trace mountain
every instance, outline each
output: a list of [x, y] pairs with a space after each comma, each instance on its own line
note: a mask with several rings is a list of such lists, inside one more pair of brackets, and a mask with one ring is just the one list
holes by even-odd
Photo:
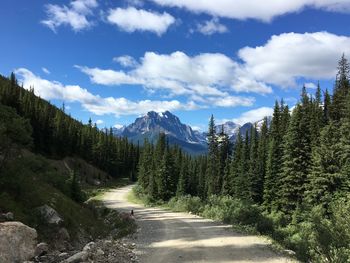
[[205, 138], [199, 132], [193, 131], [190, 126], [182, 123], [179, 118], [168, 111], [161, 113], [150, 111], [145, 115], [136, 119], [135, 122], [126, 127], [121, 131], [116, 129], [116, 133], [120, 132], [120, 136], [124, 136], [135, 142], [142, 144], [145, 138], [149, 139], [151, 141], [155, 141], [161, 132], [165, 133], [168, 139], [170, 144], [176, 144], [183, 148], [186, 151], [193, 154], [205, 153], [207, 148]]
[[231, 121], [228, 121], [224, 123], [216, 126], [216, 131], [218, 134], [221, 133], [222, 129], [224, 129], [224, 131], [228, 136], [231, 141], [235, 141], [236, 135], [237, 135], [239, 131], [241, 126], [238, 124]]
[[[168, 111], [158, 113], [154, 111], [150, 111], [145, 115], [136, 119], [132, 124], [118, 128], [113, 128], [114, 135], [126, 137], [133, 142], [142, 144], [146, 137], [149, 141], [155, 142], [161, 132], [166, 134], [170, 144], [177, 145], [189, 153], [194, 154], [204, 154], [207, 150], [207, 141], [206, 139], [207, 133], [194, 130], [188, 125], [182, 123], [178, 117]], [[216, 126], [216, 131], [218, 135], [224, 128], [224, 132], [229, 136], [230, 141], [234, 143], [239, 132], [244, 137], [247, 131], [250, 133], [250, 130], [253, 124], [249, 122], [242, 125], [229, 121]], [[260, 130], [263, 120], [257, 122], [257, 128]], [[271, 122], [271, 117], [268, 117], [268, 121]]]
[[125, 125], [119, 128], [115, 127], [112, 128], [113, 135], [114, 134], [116, 136], [122, 136], [123, 131], [124, 131], [126, 127]]

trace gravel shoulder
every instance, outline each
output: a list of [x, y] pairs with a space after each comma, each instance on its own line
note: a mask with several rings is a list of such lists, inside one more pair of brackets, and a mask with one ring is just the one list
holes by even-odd
[[286, 258], [275, 253], [269, 246], [269, 241], [262, 237], [236, 233], [232, 230], [231, 226], [193, 215], [185, 213], [176, 213], [167, 211], [157, 208], [146, 208], [141, 205], [129, 203], [126, 199], [127, 193], [132, 190], [132, 186], [127, 186], [107, 192], [102, 198], [106, 206], [110, 208], [125, 212], [130, 212], [133, 208], [136, 221], [139, 228], [136, 236], [136, 253], [140, 261], [145, 263], [170, 262], [258, 262], [266, 263], [269, 262], [273, 263], [296, 262], [294, 260]]

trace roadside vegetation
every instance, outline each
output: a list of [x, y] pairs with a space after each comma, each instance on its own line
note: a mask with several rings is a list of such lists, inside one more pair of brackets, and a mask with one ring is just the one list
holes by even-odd
[[[112, 235], [119, 237], [135, 230], [135, 223], [116, 212], [103, 207], [98, 201], [86, 201], [91, 197], [98, 195], [109, 188], [125, 184], [129, 180], [122, 177], [132, 178], [136, 165], [137, 157], [131, 158], [134, 154], [137, 155], [138, 148], [130, 144], [125, 139], [116, 138], [108, 131], [100, 131], [90, 122], [86, 125], [75, 120], [65, 113], [64, 108], [59, 109], [48, 102], [34, 95], [33, 90], [27, 91], [18, 85], [13, 73], [9, 79], [0, 76], [0, 216], [10, 212], [13, 216], [9, 219], [21, 222], [36, 229], [39, 235], [39, 240], [49, 243], [55, 242], [57, 234], [63, 229], [68, 232], [72, 242], [76, 241], [82, 244], [92, 239], [108, 235], [113, 231], [118, 230]], [[39, 210], [44, 207], [48, 207], [57, 213], [60, 223], [50, 223]]]
[[176, 211], [188, 211], [209, 218], [240, 226], [257, 233], [268, 235], [288, 249], [295, 251], [297, 258], [305, 262], [350, 262], [350, 104], [350, 67], [347, 59], [343, 55], [338, 64], [338, 72], [332, 93], [317, 87], [314, 94], [307, 93], [306, 88], [302, 88], [300, 99], [292, 111], [283, 101], [276, 101], [271, 121], [265, 118], [260, 127], [254, 125], [243, 134], [239, 134], [233, 146], [222, 128], [219, 133], [212, 115], [210, 119], [207, 136], [208, 148], [208, 155], [196, 157], [186, 155], [176, 147], [170, 147], [164, 134], [160, 136], [155, 146], [145, 141], [140, 158], [138, 173], [138, 186], [135, 190], [137, 196], [148, 204], [164, 204]]

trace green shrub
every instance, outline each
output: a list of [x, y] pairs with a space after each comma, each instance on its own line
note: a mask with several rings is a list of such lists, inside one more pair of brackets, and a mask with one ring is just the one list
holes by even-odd
[[198, 197], [193, 197], [189, 195], [184, 196], [176, 197], [175, 197], [169, 200], [168, 205], [172, 210], [179, 212], [190, 212], [195, 214], [199, 214], [202, 212], [203, 208], [203, 204], [202, 200]]
[[311, 258], [320, 262], [350, 262], [350, 204], [349, 199], [340, 199], [330, 204], [330, 216], [325, 216], [324, 210], [320, 207], [315, 207], [311, 213], [311, 220], [313, 228], [313, 237], [310, 242], [311, 250]]

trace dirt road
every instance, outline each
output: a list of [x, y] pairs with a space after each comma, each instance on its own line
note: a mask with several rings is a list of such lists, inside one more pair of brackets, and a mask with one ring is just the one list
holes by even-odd
[[175, 213], [156, 208], [146, 208], [140, 205], [130, 203], [126, 200], [126, 196], [133, 186], [127, 186], [109, 192], [104, 195], [104, 201], [107, 206], [111, 208], [129, 212], [133, 208], [139, 229], [136, 242], [136, 252], [141, 262], [152, 263], [191, 262], [260, 262], [264, 263], [271, 262], [273, 263], [296, 262], [280, 256], [269, 249], [268, 241], [261, 237], [239, 234], [232, 231], [230, 226], [185, 213]]

